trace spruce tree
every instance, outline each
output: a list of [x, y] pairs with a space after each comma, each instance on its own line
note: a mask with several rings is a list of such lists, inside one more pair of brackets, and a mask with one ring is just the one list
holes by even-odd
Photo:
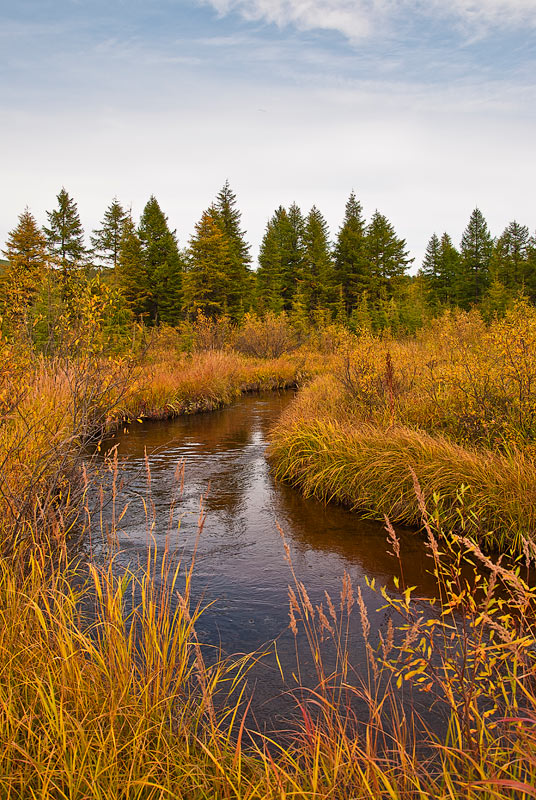
[[152, 286], [145, 259], [142, 244], [131, 217], [127, 216], [123, 224], [123, 231], [119, 245], [116, 267], [114, 271], [116, 283], [118, 287], [136, 316], [149, 318], [152, 298]]
[[170, 231], [167, 218], [161, 209], [155, 197], [151, 196], [145, 207], [141, 217], [138, 232], [142, 245], [144, 260], [151, 288], [151, 295], [148, 302], [150, 321], [163, 323], [174, 324], [179, 320], [182, 300], [182, 262], [177, 243], [175, 231]]
[[91, 242], [94, 252], [100, 255], [101, 259], [115, 269], [117, 265], [121, 240], [128, 215], [124, 210], [118, 200], [115, 197], [105, 212], [101, 224], [101, 228], [95, 230], [91, 236]]
[[525, 288], [528, 295], [533, 302], [536, 302], [536, 233], [529, 239], [527, 255], [526, 273]]
[[376, 297], [388, 297], [392, 295], [397, 278], [403, 275], [413, 259], [409, 258], [405, 240], [397, 237], [393, 226], [386, 217], [376, 210], [367, 229], [366, 238], [368, 256], [371, 274], [371, 289]]
[[216, 317], [227, 312], [227, 300], [230, 290], [230, 263], [233, 257], [228, 240], [219, 221], [208, 211], [203, 213], [201, 220], [195, 225], [195, 232], [190, 240], [187, 257], [187, 265], [184, 277], [184, 306], [186, 313], [194, 315], [200, 311], [207, 316]]
[[445, 305], [455, 305], [459, 303], [460, 263], [460, 255], [453, 243], [450, 236], [444, 231], [440, 241], [440, 253], [438, 281], [437, 289], [439, 301]]
[[469, 222], [463, 234], [461, 242], [461, 255], [459, 297], [461, 305], [467, 308], [472, 304], [479, 301], [487, 289], [490, 283], [490, 262], [493, 249], [493, 241], [488, 229], [487, 223], [480, 209], [475, 208], [470, 217]]
[[258, 310], [285, 311], [292, 311], [294, 299], [297, 289], [302, 284], [304, 272], [304, 238], [305, 223], [299, 207], [294, 202], [287, 210], [280, 206], [269, 221], [261, 245], [259, 255], [259, 267], [257, 275]]
[[441, 249], [440, 239], [434, 231], [427, 245], [422, 265], [422, 273], [426, 280], [426, 286], [430, 294], [433, 303], [437, 304], [440, 301], [438, 288], [440, 283], [441, 265], [440, 253]]
[[9, 233], [3, 253], [7, 260], [0, 277], [0, 300], [5, 311], [11, 316], [18, 317], [24, 314], [35, 298], [46, 274], [48, 263], [47, 240], [27, 207], [19, 216], [18, 226]]
[[54, 261], [61, 271], [62, 294], [64, 299], [73, 302], [73, 282], [82, 267], [87, 266], [87, 253], [84, 243], [84, 233], [75, 201], [70, 196], [63, 187], [57, 196], [58, 207], [52, 211], [46, 211], [49, 222], [49, 227], [44, 227], [43, 230], [47, 238], [49, 250]]
[[444, 233], [440, 239], [434, 232], [428, 243], [422, 266], [422, 274], [425, 280], [425, 285], [428, 290], [432, 305], [449, 305], [456, 302], [459, 271], [459, 255], [448, 234]]
[[245, 233], [241, 228], [241, 213], [236, 207], [236, 196], [232, 191], [227, 180], [217, 196], [216, 201], [209, 211], [215, 222], [219, 224], [227, 240], [229, 252], [229, 286], [227, 302], [229, 313], [234, 319], [238, 319], [249, 308], [251, 300], [252, 278], [250, 270], [250, 246], [245, 240]]
[[362, 212], [362, 207], [353, 190], [346, 204], [344, 221], [338, 233], [334, 251], [335, 270], [334, 275], [334, 282], [342, 286], [344, 299], [347, 313], [359, 303], [363, 292], [369, 289], [371, 281], [366, 239], [366, 227]]
[[329, 231], [327, 223], [319, 210], [314, 205], [306, 218], [303, 235], [303, 263], [301, 283], [306, 302], [310, 310], [325, 308], [335, 303], [334, 290], [333, 265], [329, 239]]
[[527, 276], [528, 259], [530, 243], [530, 236], [528, 227], [521, 225], [514, 220], [505, 229], [495, 244], [490, 262], [490, 270], [495, 280], [499, 281], [505, 288], [519, 292], [524, 292]]
[[290, 238], [291, 231], [286, 209], [280, 206], [269, 220], [261, 243], [259, 254], [259, 266], [256, 277], [257, 306], [260, 311], [268, 311], [279, 312], [283, 310], [283, 298], [282, 294], [283, 278], [283, 261], [287, 243]]
[[305, 251], [304, 239], [305, 229], [305, 222], [301, 210], [294, 201], [288, 208], [288, 235], [284, 241], [284, 248], [282, 262], [282, 284], [281, 288], [284, 310], [291, 310], [294, 296], [299, 282], [303, 279]]

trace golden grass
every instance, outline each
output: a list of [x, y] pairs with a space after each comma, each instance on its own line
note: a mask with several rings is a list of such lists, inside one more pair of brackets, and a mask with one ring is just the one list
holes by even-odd
[[420, 526], [422, 516], [413, 489], [412, 469], [426, 490], [428, 499], [445, 525], [454, 529], [462, 527], [488, 545], [520, 548], [520, 536], [536, 529], [536, 467], [532, 461], [518, 452], [510, 456], [464, 448], [441, 437], [433, 437], [424, 432], [403, 427], [384, 429], [362, 423], [353, 427], [320, 419], [288, 421], [285, 417], [272, 432], [269, 452], [277, 477], [299, 487], [304, 494], [328, 502], [334, 500], [372, 517], [382, 518], [384, 514], [395, 522]]
[[[25, 571], [17, 568], [22, 559], [0, 559], [0, 796], [12, 799], [41, 798], [124, 800], [167, 798], [232, 798], [236, 800], [323, 800], [328, 798], [366, 800], [529, 800], [536, 777], [536, 695], [531, 675], [534, 668], [534, 594], [516, 572], [485, 562], [491, 577], [480, 583], [480, 594], [462, 579], [459, 558], [443, 560], [431, 530], [430, 547], [442, 589], [445, 612], [432, 627], [423, 619], [422, 605], [411, 602], [411, 591], [402, 598], [381, 592], [399, 627], [388, 629], [377, 650], [368, 630], [368, 611], [348, 575], [343, 579], [340, 601], [327, 597], [327, 608], [313, 607], [305, 586], [296, 580], [290, 593], [291, 627], [303, 628], [318, 675], [318, 686], [296, 690], [299, 717], [286, 744], [258, 734], [252, 740], [245, 721], [248, 705], [246, 678], [254, 655], [207, 667], [194, 630], [202, 610], [190, 605], [191, 568], [181, 567], [168, 552], [159, 555], [150, 547], [145, 570], [114, 572], [113, 563], [100, 569], [67, 562], [65, 554], [52, 558], [37, 540]], [[403, 701], [397, 685], [411, 682], [450, 717], [447, 738], [434, 741]], [[352, 672], [352, 655], [347, 651], [348, 631], [355, 633], [357, 625], [365, 639], [365, 657], [370, 663], [369, 683], [361, 685]], [[338, 655], [336, 670], [326, 670], [320, 656], [330, 641]], [[353, 696], [366, 700], [370, 712], [356, 721], [350, 709]], [[511, 614], [504, 616], [496, 602], [508, 590]]]
[[414, 496], [410, 469], [414, 470], [427, 493], [428, 501], [445, 526], [465, 530], [491, 548], [519, 550], [521, 535], [536, 535], [536, 468], [534, 463], [536, 427], [536, 311], [522, 303], [505, 318], [486, 327], [476, 313], [449, 314], [420, 333], [417, 340], [401, 341], [364, 335], [301, 392], [273, 431], [270, 452], [276, 475], [300, 487], [305, 494], [327, 501], [334, 500], [381, 520], [384, 514], [399, 522], [417, 526], [422, 521]]
[[233, 351], [210, 350], [197, 352], [191, 355], [176, 353], [169, 357], [150, 362], [142, 367], [130, 397], [123, 410], [128, 417], [162, 418], [214, 409], [228, 404], [245, 392], [290, 388], [301, 382], [314, 371], [318, 371], [319, 357], [305, 352], [284, 355], [274, 359], [263, 359], [246, 357]]

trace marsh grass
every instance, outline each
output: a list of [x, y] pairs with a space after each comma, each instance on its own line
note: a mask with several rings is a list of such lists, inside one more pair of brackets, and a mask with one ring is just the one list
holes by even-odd
[[[535, 564], [534, 551], [526, 540], [524, 558], [510, 568], [488, 558], [469, 539], [444, 537], [427, 511], [423, 494], [415, 477], [414, 489], [425, 523], [430, 566], [438, 581], [437, 601], [421, 599], [397, 577], [401, 590], [392, 592], [369, 582], [391, 618], [375, 641], [368, 621], [375, 608], [366, 607], [359, 587], [343, 575], [340, 593], [315, 605], [293, 569], [291, 551], [283, 536], [283, 550], [290, 568], [289, 621], [297, 642], [295, 664], [279, 664], [284, 681], [291, 674], [296, 708], [293, 725], [283, 736], [250, 730], [248, 675], [259, 654], [217, 659], [208, 665], [195, 628], [204, 610], [190, 600], [195, 564], [182, 565], [170, 534], [161, 553], [152, 543], [149, 513], [147, 559], [134, 570], [116, 565], [113, 554], [102, 566], [69, 556], [67, 548], [45, 547], [39, 536], [27, 557], [0, 558], [0, 742], [0, 794], [8, 798], [162, 798], [320, 798], [392, 800], [531, 799], [536, 778], [535, 593], [522, 574]], [[428, 729], [411, 697], [435, 708], [445, 721], [442, 736]], [[401, 545], [388, 522], [386, 546], [391, 548], [395, 572]], [[300, 679], [312, 663], [316, 679], [306, 687]], [[358, 654], [350, 643], [357, 633], [363, 642]], [[199, 527], [201, 536], [205, 514], [200, 510]]]
[[[3, 341], [0, 377], [0, 425], [2, 436], [2, 550], [0, 564], [0, 797], [62, 800], [187, 798], [385, 800], [525, 800], [536, 797], [536, 658], [535, 591], [529, 577], [535, 562], [532, 536], [531, 385], [532, 354], [510, 329], [496, 329], [508, 346], [479, 355], [482, 331], [473, 318], [462, 318], [454, 326], [469, 367], [463, 374], [470, 403], [457, 415], [454, 389], [443, 399], [444, 384], [432, 382], [424, 392], [416, 391], [415, 362], [426, 364], [421, 343], [391, 343], [391, 374], [380, 350], [379, 373], [349, 370], [352, 392], [337, 377], [314, 384], [285, 421], [294, 436], [282, 441], [281, 458], [292, 456], [304, 481], [311, 458], [319, 470], [310, 492], [329, 500], [342, 485], [351, 506], [358, 491], [380, 513], [387, 486], [390, 512], [397, 520], [404, 505], [423, 525], [438, 592], [435, 605], [420, 599], [398, 574], [398, 593], [370, 583], [391, 619], [377, 642], [371, 635], [370, 614], [359, 591], [345, 575], [339, 595], [314, 606], [305, 587], [291, 571], [289, 618], [292, 631], [304, 636], [308, 647], [296, 649], [294, 692], [298, 719], [284, 739], [249, 730], [247, 678], [258, 654], [208, 662], [195, 630], [203, 609], [192, 602], [193, 564], [182, 565], [170, 543], [158, 554], [151, 536], [154, 509], [147, 497], [147, 562], [132, 569], [117, 566], [113, 554], [123, 509], [118, 508], [108, 535], [110, 555], [100, 566], [69, 548], [74, 521], [81, 518], [88, 537], [91, 520], [84, 500], [85, 482], [76, 492], [81, 441], [96, 429], [129, 416], [184, 413], [231, 401], [235, 392], [291, 381], [328, 364], [326, 355], [308, 358], [298, 351], [267, 363], [214, 349], [182, 356], [165, 349], [127, 382], [130, 394], [117, 394], [117, 364], [99, 356], [87, 362], [42, 362]], [[515, 537], [520, 555], [513, 567], [487, 557], [477, 539], [486, 541], [500, 508], [507, 515], [506, 540]], [[518, 387], [515, 403], [509, 404], [510, 393], [494, 394], [475, 424], [462, 423], [466, 410], [478, 414], [483, 388], [498, 385]], [[445, 735], [432, 732], [407, 699], [412, 693], [445, 719]], [[367, 676], [362, 682], [349, 642], [359, 633]], [[489, 433], [488, 422], [507, 397], [508, 414]], [[316, 674], [314, 685], [299, 685], [305, 658]], [[396, 563], [401, 545], [388, 525], [388, 545]], [[448, 387], [460, 384], [459, 362], [446, 359], [455, 369]], [[333, 409], [338, 419], [318, 418], [318, 410]], [[456, 481], [460, 467], [468, 471], [465, 489]], [[365, 469], [365, 456], [375, 467], [371, 479]], [[495, 384], [486, 378], [496, 360]], [[429, 429], [439, 419], [440, 435]]]
[[536, 468], [532, 460], [519, 451], [507, 455], [463, 447], [442, 437], [404, 427], [381, 428], [364, 424], [349, 427], [345, 424], [321, 419], [304, 420], [291, 418], [292, 411], [273, 431], [269, 451], [276, 477], [299, 487], [304, 494], [326, 502], [337, 501], [354, 510], [375, 518], [386, 514], [394, 522], [421, 526], [422, 515], [414, 493], [411, 469], [416, 473], [434, 507], [434, 513], [447, 527], [462, 529], [489, 548], [504, 550], [512, 547], [519, 552], [523, 533], [530, 535], [536, 530]]
[[270, 452], [276, 475], [298, 486], [305, 494], [326, 501], [334, 500], [379, 520], [386, 514], [394, 521], [421, 526], [421, 517], [409, 470], [414, 469], [437, 516], [446, 527], [464, 531], [487, 549], [521, 551], [521, 536], [536, 536], [536, 471], [534, 460], [536, 389], [536, 311], [522, 302], [504, 317], [486, 326], [476, 312], [448, 314], [419, 333], [418, 338], [402, 342], [365, 333], [335, 359], [325, 372], [303, 388], [272, 432]]

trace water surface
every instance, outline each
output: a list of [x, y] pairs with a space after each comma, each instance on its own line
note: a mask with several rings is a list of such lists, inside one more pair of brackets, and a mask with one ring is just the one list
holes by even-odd
[[[182, 417], [172, 421], [137, 424], [115, 437], [123, 484], [115, 509], [131, 502], [120, 526], [118, 564], [134, 566], [146, 558], [148, 540], [153, 537], [161, 551], [166, 540], [179, 549], [185, 564], [190, 563], [195, 551], [194, 598], [212, 603], [196, 628], [202, 642], [219, 647], [226, 653], [249, 652], [276, 638], [284, 671], [291, 675], [295, 656], [295, 639], [289, 629], [288, 587], [292, 580], [278, 525], [285, 534], [297, 578], [305, 583], [314, 603], [323, 601], [325, 589], [338, 601], [343, 573], [349, 572], [355, 587], [360, 586], [368, 606], [373, 637], [386, 621], [386, 612], [377, 612], [381, 599], [368, 588], [365, 577], [394, 588], [391, 577], [399, 572], [396, 559], [390, 554], [383, 525], [364, 520], [338, 506], [305, 499], [295, 489], [274, 480], [265, 456], [269, 429], [293, 397], [288, 393], [245, 396], [231, 407], [208, 414]], [[405, 584], [418, 586], [417, 593], [427, 597], [434, 592], [434, 580], [429, 576], [430, 560], [417, 533], [398, 530], [402, 545]], [[281, 695], [280, 673], [268, 659], [265, 672], [256, 674], [258, 709], [270, 698]], [[350, 642], [357, 670], [364, 669], [365, 662], [362, 636], [357, 624]], [[141, 498], [149, 508], [154, 508], [155, 526], [150, 538]], [[206, 516], [201, 536], [197, 536], [201, 496]], [[182, 492], [177, 480], [177, 464], [184, 463], [184, 486]], [[112, 511], [109, 503], [104, 511], [109, 521]], [[147, 464], [150, 470], [150, 490], [147, 484]], [[169, 511], [174, 505], [173, 522]]]

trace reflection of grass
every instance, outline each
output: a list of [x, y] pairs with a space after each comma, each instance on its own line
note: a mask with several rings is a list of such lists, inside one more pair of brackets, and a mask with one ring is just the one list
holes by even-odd
[[[248, 730], [246, 678], [255, 656], [207, 667], [194, 631], [202, 609], [190, 607], [191, 567], [181, 575], [170, 554], [149, 548], [145, 569], [136, 574], [92, 567], [84, 583], [81, 569], [36, 542], [30, 558], [0, 559], [0, 658], [3, 666], [0, 687], [0, 795], [15, 798], [240, 798], [244, 800], [279, 798], [459, 799], [530, 798], [536, 775], [536, 713], [534, 629], [535, 594], [518, 574], [491, 563], [470, 543], [459, 540], [444, 559], [435, 532], [428, 526], [429, 562], [438, 576], [444, 614], [425, 614], [402, 581], [402, 593], [390, 596], [378, 586], [395, 622], [384, 629], [378, 644], [371, 639], [367, 608], [348, 576], [344, 576], [339, 599], [326, 595], [325, 604], [313, 607], [305, 586], [295, 578], [289, 597], [290, 630], [303, 629], [309, 647], [301, 649], [295, 665], [280, 665], [295, 690], [299, 719], [282, 744]], [[450, 719], [447, 737], [439, 742], [427, 733], [397, 687], [411, 687]], [[370, 676], [364, 686], [356, 679], [347, 645], [358, 627]], [[298, 688], [304, 659], [311, 660], [317, 675], [316, 687]], [[356, 697], [367, 702], [368, 717], [356, 721], [351, 710]], [[464, 561], [485, 562], [485, 578], [480, 565], [468, 576]], [[329, 672], [322, 657], [326, 647], [335, 648]], [[389, 545], [396, 555], [400, 546], [392, 530]], [[15, 568], [24, 559], [27, 570]]]
[[484, 539], [487, 545], [507, 547], [513, 544], [519, 550], [521, 532], [536, 528], [536, 469], [533, 462], [518, 452], [509, 456], [465, 448], [443, 438], [405, 427], [393, 427], [387, 430], [365, 424], [351, 426], [322, 419], [304, 419], [293, 415], [288, 415], [273, 431], [270, 452], [275, 465], [275, 475], [298, 486], [306, 495], [327, 501], [334, 500], [377, 517], [386, 514], [398, 523], [419, 524], [422, 518], [414, 494], [409, 465], [413, 468], [430, 495], [435, 497], [440, 515], [445, 525], [452, 527], [462, 525]]
[[74, 523], [84, 489], [80, 469], [80, 458], [89, 439], [97, 438], [123, 418], [164, 418], [218, 408], [231, 402], [244, 392], [293, 386], [319, 366], [318, 356], [294, 353], [274, 359], [251, 358], [229, 351], [201, 351], [189, 357], [172, 348], [168, 351], [156, 348], [141, 365], [133, 358], [106, 358], [101, 355], [67, 355], [50, 359], [37, 356], [25, 342], [13, 344], [0, 340], [0, 517], [3, 530], [2, 544], [9, 549], [14, 538], [30, 535], [30, 530], [64, 529], [67, 516]]

